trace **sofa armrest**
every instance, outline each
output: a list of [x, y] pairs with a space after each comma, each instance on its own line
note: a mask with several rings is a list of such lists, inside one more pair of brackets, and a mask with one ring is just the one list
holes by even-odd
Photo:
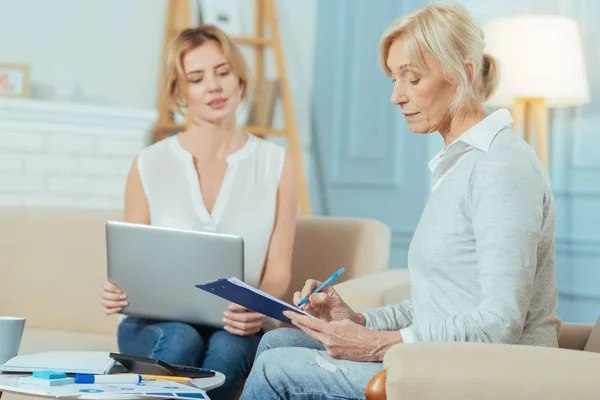
[[336, 290], [340, 295], [357, 313], [368, 309], [393, 304], [397, 304], [406, 299], [410, 298], [410, 289], [408, 273], [407, 269], [391, 269], [373, 273], [338, 284], [334, 286]]
[[391, 348], [384, 357], [384, 366], [387, 371], [386, 384], [387, 399], [439, 399], [452, 400], [475, 399], [498, 400], [502, 399], [555, 400], [571, 398], [581, 400], [600, 399], [600, 381], [597, 375], [600, 368], [600, 354], [579, 351], [533, 346], [472, 343], [417, 343], [408, 345], [397, 345]]
[[584, 349], [594, 326], [590, 324], [572, 323], [562, 323], [559, 338], [559, 347], [565, 349], [580, 350]]
[[387, 372], [384, 368], [374, 376], [369, 382], [364, 392], [366, 400], [386, 400], [386, 386]]

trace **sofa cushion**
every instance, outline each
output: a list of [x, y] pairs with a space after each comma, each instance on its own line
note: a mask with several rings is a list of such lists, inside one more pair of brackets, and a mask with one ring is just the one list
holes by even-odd
[[0, 282], [0, 314], [26, 317], [26, 328], [49, 329], [104, 334], [113, 334], [117, 326], [117, 318], [104, 316], [101, 309], [99, 293], [101, 283], [107, 276], [105, 234], [105, 223], [109, 220], [119, 220], [122, 212], [115, 210], [58, 210], [27, 208], [0, 208], [0, 242], [0, 268], [2, 275]]
[[405, 300], [410, 298], [410, 283], [407, 269], [388, 269], [390, 270], [381, 271], [366, 275], [334, 286], [339, 295], [342, 297], [351, 308], [357, 312], [361, 312], [369, 309], [392, 304], [397, 304]]
[[65, 331], [37, 329], [25, 329], [23, 335], [19, 351], [20, 354], [33, 352], [54, 351], [118, 351], [116, 335], [71, 332]]
[[600, 317], [599, 317], [595, 325], [592, 329], [591, 333], [584, 349], [584, 351], [588, 351], [593, 352], [600, 353]]
[[356, 218], [324, 217], [303, 217], [298, 220], [295, 237], [292, 266], [292, 282], [283, 300], [292, 303], [294, 292], [301, 290], [307, 279], [324, 279], [342, 266], [346, 267], [346, 273], [340, 276], [337, 284], [378, 271], [387, 269], [389, 263], [391, 234], [388, 226], [375, 220]]

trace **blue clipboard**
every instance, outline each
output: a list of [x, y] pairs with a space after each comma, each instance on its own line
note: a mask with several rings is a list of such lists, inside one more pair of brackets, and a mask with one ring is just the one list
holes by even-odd
[[291, 311], [310, 316], [309, 314], [282, 301], [277, 301], [271, 298], [265, 293], [257, 289], [252, 288], [240, 281], [237, 284], [228, 279], [221, 279], [203, 284], [195, 285], [198, 288], [227, 300], [245, 307], [254, 311], [287, 323], [291, 323], [290, 319], [283, 315], [284, 310]]

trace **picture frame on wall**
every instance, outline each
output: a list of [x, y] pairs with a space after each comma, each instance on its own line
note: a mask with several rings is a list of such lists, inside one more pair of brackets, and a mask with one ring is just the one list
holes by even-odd
[[236, 0], [200, 0], [201, 18], [201, 22], [204, 24], [210, 24], [218, 27], [229, 35], [240, 35], [242, 32], [239, 5]]
[[29, 66], [25, 64], [5, 63], [0, 63], [0, 97], [25, 98], [29, 96]]

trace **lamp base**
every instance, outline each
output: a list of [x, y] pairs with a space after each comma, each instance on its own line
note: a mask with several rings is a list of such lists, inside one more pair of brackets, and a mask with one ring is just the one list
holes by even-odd
[[537, 154], [546, 170], [549, 171], [549, 148], [548, 125], [548, 109], [545, 99], [540, 97], [523, 97], [514, 99], [513, 108], [513, 131], [517, 132], [522, 124], [524, 124], [524, 138], [530, 144], [532, 144], [532, 124], [535, 128], [537, 147]]

